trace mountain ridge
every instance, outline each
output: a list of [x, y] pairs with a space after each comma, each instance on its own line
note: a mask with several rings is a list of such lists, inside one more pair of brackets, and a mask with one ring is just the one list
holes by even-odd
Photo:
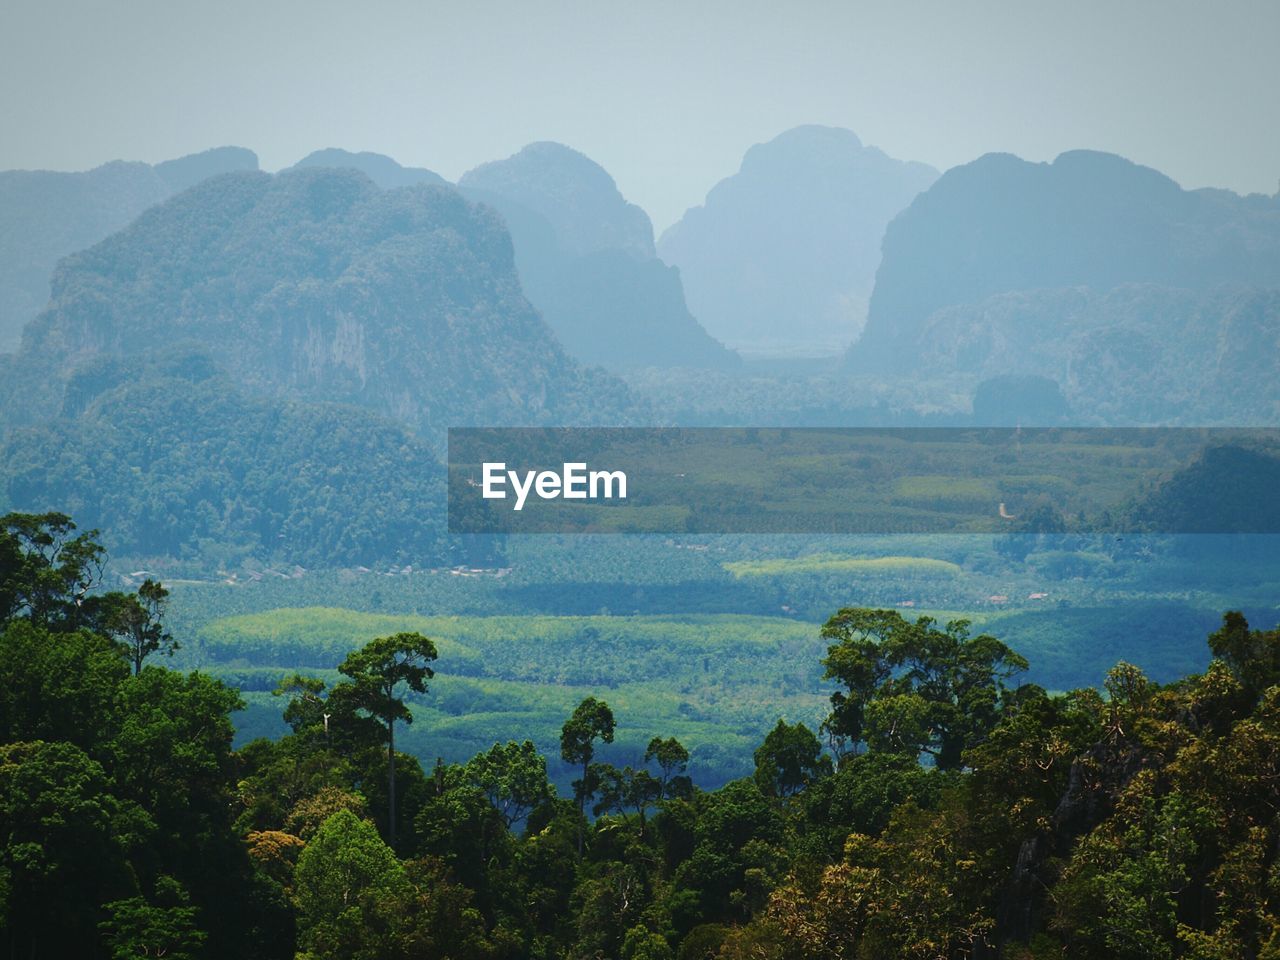
[[152, 165], [138, 161], [115, 160], [84, 172], [33, 170], [0, 171], [0, 353], [18, 348], [22, 327], [48, 303], [52, 274], [59, 259], [102, 240], [124, 226], [149, 207], [211, 175], [234, 170], [258, 169], [257, 155], [242, 147], [219, 147]]
[[27, 327], [19, 365], [30, 368], [19, 392], [27, 423], [54, 414], [60, 403], [58, 392], [70, 371], [93, 355], [142, 353], [184, 341], [200, 342], [234, 379], [252, 392], [295, 399], [334, 401], [372, 408], [438, 438], [446, 425], [619, 420], [628, 403], [623, 385], [571, 362], [522, 293], [515, 271], [511, 242], [498, 216], [448, 188], [422, 184], [383, 191], [356, 170], [311, 169], [272, 175], [258, 172], [216, 176], [147, 211], [129, 227], [58, 265], [49, 307]]
[[1009, 154], [991, 154], [950, 170], [888, 225], [864, 334], [845, 356], [850, 370], [900, 373], [911, 369], [930, 316], [941, 309], [979, 303], [992, 295], [1028, 290], [1085, 287], [1102, 292], [1128, 284], [1148, 284], [1205, 291], [1224, 283], [1266, 288], [1280, 287], [1280, 199], [1212, 190], [1186, 191], [1165, 175], [1113, 154], [1076, 149], [1062, 154], [1051, 163], [1032, 163]]
[[747, 149], [738, 170], [713, 186], [702, 203], [691, 208], [659, 238], [658, 249], [664, 261], [680, 268], [693, 313], [722, 341], [756, 353], [840, 353], [857, 334], [872, 287], [885, 225], [939, 174], [929, 165], [893, 159], [878, 148], [864, 145], [855, 133], [844, 128], [810, 125], [789, 129], [768, 141]]

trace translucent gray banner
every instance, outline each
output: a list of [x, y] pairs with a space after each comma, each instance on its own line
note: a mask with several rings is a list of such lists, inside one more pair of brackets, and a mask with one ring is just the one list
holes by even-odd
[[449, 528], [451, 533], [844, 533], [1280, 533], [1280, 430], [1212, 428], [992, 428], [606, 428], [470, 428], [449, 430]]

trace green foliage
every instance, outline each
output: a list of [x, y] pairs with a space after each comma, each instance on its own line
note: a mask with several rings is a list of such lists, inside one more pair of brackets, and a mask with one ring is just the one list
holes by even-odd
[[[5, 895], [0, 937], [14, 955], [315, 957], [420, 960], [803, 958], [937, 957], [1266, 958], [1280, 939], [1280, 886], [1274, 866], [1280, 721], [1274, 635], [1230, 612], [1209, 641], [1216, 658], [1206, 672], [1164, 686], [1123, 660], [1094, 688], [1059, 694], [1006, 681], [1026, 664], [1001, 641], [923, 616], [911, 623], [895, 611], [843, 608], [822, 628], [827, 668], [840, 685], [826, 729], [840, 763], [806, 723], [778, 720], [755, 750], [756, 775], [702, 791], [688, 775], [694, 754], [673, 734], [635, 736], [624, 699], [561, 690], [560, 761], [578, 772], [573, 801], [557, 796], [536, 740], [497, 741], [463, 763], [438, 762], [428, 775], [389, 741], [432, 679], [433, 706], [459, 678], [434, 677], [435, 642], [403, 630], [358, 646], [324, 676], [274, 676], [293, 732], [231, 751], [237, 693], [207, 675], [138, 664], [96, 610], [76, 627], [67, 601], [79, 588], [74, 575], [48, 591], [44, 609], [68, 612], [38, 621], [27, 603], [0, 626], [0, 889]], [[19, 540], [11, 581], [23, 589], [46, 569]]]
[[100, 925], [111, 960], [135, 960], [139, 957], [162, 957], [168, 960], [196, 960], [207, 937], [196, 925], [197, 909], [186, 905], [153, 906], [140, 896], [105, 904], [104, 909], [108, 916]]
[[95, 939], [95, 905], [130, 891], [126, 862], [127, 842], [137, 810], [121, 803], [112, 793], [110, 781], [102, 766], [71, 743], [35, 741], [0, 745], [0, 823], [4, 824], [4, 846], [0, 858], [9, 887], [4, 928], [11, 950], [62, 952]]
[[[607, 704], [593, 697], [587, 697], [575, 709], [571, 716], [562, 727], [560, 741], [560, 756], [564, 763], [579, 767], [582, 774], [573, 782], [573, 790], [580, 814], [584, 812], [588, 800], [596, 794], [601, 786], [601, 769], [592, 770], [596, 739], [612, 744], [614, 738], [615, 722], [612, 711]], [[578, 836], [579, 855], [582, 851], [583, 834], [580, 826]]]
[[125, 647], [133, 666], [135, 675], [141, 672], [143, 663], [148, 656], [158, 652], [171, 657], [179, 648], [179, 644], [165, 628], [161, 619], [169, 592], [156, 580], [147, 577], [139, 587], [135, 595], [112, 593], [94, 599], [102, 602], [102, 609], [98, 616], [102, 630], [115, 638]]
[[985, 634], [969, 638], [967, 621], [956, 620], [937, 630], [934, 619], [922, 616], [912, 624], [895, 611], [845, 608], [832, 617], [822, 629], [823, 636], [834, 641], [824, 662], [827, 677], [839, 681], [845, 689], [832, 694], [833, 711], [826, 725], [834, 736], [857, 743], [864, 740], [874, 750], [915, 756], [926, 752], [942, 771], [960, 767], [964, 751], [981, 742], [998, 721], [1006, 692], [1004, 681], [1029, 665], [1024, 659], [994, 637]]
[[397, 927], [412, 889], [404, 868], [371, 824], [342, 809], [327, 819], [299, 857], [295, 875], [295, 888], [299, 914], [299, 945], [317, 956], [339, 960], [380, 960], [401, 955], [401, 930]]
[[[305, 566], [371, 562], [388, 557], [420, 564], [444, 558], [443, 517], [421, 505], [442, 502], [443, 473], [430, 448], [397, 424], [369, 412], [329, 405], [294, 403], [253, 397], [196, 362], [205, 358], [183, 355], [139, 369], [123, 368], [105, 391], [89, 400], [76, 417], [14, 432], [4, 440], [0, 482], [14, 506], [42, 511], [54, 503], [73, 503], [77, 515], [111, 533], [113, 552], [151, 561], [202, 556], [205, 563], [235, 567], [249, 557], [263, 562]], [[59, 551], [60, 567], [77, 558], [71, 541]], [[68, 538], [68, 531], [48, 528], [55, 538]]]
[[786, 798], [803, 790], [819, 778], [832, 772], [830, 758], [822, 756], [822, 746], [817, 737], [802, 723], [787, 725], [781, 718], [754, 754], [756, 766], [755, 779], [762, 792], [773, 797]]
[[9, 513], [0, 518], [0, 619], [7, 621], [23, 614], [36, 625], [58, 629], [74, 628], [84, 622], [82, 608], [91, 588], [100, 580], [105, 551], [95, 539], [97, 530], [72, 536], [77, 526], [67, 515], [55, 512], [41, 514]]
[[[260, 883], [232, 826], [235, 796], [230, 713], [240, 706], [239, 694], [210, 677], [139, 666], [139, 648], [113, 639], [119, 610], [141, 612], [138, 635], [144, 657], [152, 641], [162, 645], [167, 631], [158, 618], [164, 589], [153, 581], [142, 595], [85, 594], [84, 558], [101, 557], [101, 547], [89, 536], [67, 539], [71, 523], [56, 516], [8, 519], [28, 534], [8, 541], [6, 581], [29, 601], [14, 606], [0, 625], [0, 800], [7, 832], [0, 858], [0, 874], [10, 889], [2, 931], [11, 953], [99, 957], [162, 948], [181, 955], [207, 941], [211, 953], [253, 957], [277, 955], [289, 920], [281, 901]], [[55, 550], [59, 541], [74, 544], [68, 553]]]
[[520, 743], [495, 744], [488, 752], [476, 755], [465, 766], [465, 778], [484, 793], [489, 802], [498, 812], [508, 830], [523, 820], [537, 807], [551, 800], [554, 792], [547, 778], [545, 758], [537, 752], [532, 741], [526, 740]]
[[420, 634], [404, 632], [376, 639], [351, 653], [338, 668], [350, 680], [335, 688], [330, 700], [346, 700], [350, 705], [367, 712], [385, 725], [388, 739], [388, 832], [390, 844], [395, 847], [398, 825], [396, 802], [396, 761], [394, 731], [396, 720], [412, 723], [412, 713], [397, 695], [402, 685], [411, 693], [426, 694], [428, 681], [434, 674], [428, 663], [436, 659], [437, 651], [432, 641]]

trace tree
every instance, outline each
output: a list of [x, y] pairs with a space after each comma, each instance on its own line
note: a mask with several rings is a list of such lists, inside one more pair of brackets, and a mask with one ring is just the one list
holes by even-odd
[[407, 902], [412, 896], [412, 888], [403, 867], [372, 825], [344, 808], [327, 819], [299, 856], [294, 875], [294, 890], [299, 913], [299, 945], [317, 956], [339, 960], [377, 960], [402, 956], [399, 919], [407, 915]]
[[[614, 738], [615, 721], [611, 710], [606, 703], [593, 697], [586, 697], [563, 726], [560, 743], [562, 760], [581, 768], [581, 777], [573, 784], [580, 815], [585, 816], [586, 802], [594, 792], [591, 768], [597, 738], [605, 743], [612, 743]], [[583, 841], [582, 830], [579, 826], [578, 847], [581, 856]]]
[[368, 804], [363, 796], [335, 786], [325, 786], [315, 793], [298, 801], [289, 813], [284, 824], [284, 828], [304, 841], [308, 841], [328, 819], [340, 810], [348, 810], [362, 819], [368, 819]]
[[661, 782], [646, 769], [635, 770], [630, 765], [620, 769], [610, 764], [593, 764], [592, 776], [601, 798], [592, 810], [597, 816], [609, 810], [623, 815], [627, 810], [635, 810], [639, 816], [642, 839], [646, 836], [647, 830], [646, 814], [649, 807], [661, 799]]
[[513, 848], [513, 840], [498, 809], [491, 803], [485, 791], [471, 782], [464, 766], [445, 764], [439, 760], [428, 781], [428, 794], [414, 820], [417, 852], [434, 858], [447, 865], [457, 879], [487, 900], [488, 889], [496, 872], [492, 868], [495, 862], [509, 861]]
[[317, 726], [323, 726], [327, 739], [329, 715], [326, 711], [326, 703], [324, 695], [326, 684], [320, 679], [295, 673], [281, 680], [273, 692], [273, 696], [290, 696], [289, 701], [283, 712], [283, 719], [295, 733]]
[[511, 741], [505, 744], [496, 744], [487, 752], [474, 757], [464, 766], [465, 778], [483, 791], [490, 803], [498, 812], [508, 830], [521, 821], [536, 807], [552, 798], [555, 794], [547, 777], [546, 762], [531, 741], [526, 740], [521, 743]]
[[960, 769], [964, 750], [982, 741], [998, 722], [1007, 691], [1005, 681], [1028, 666], [1025, 660], [1000, 641], [988, 635], [969, 637], [967, 620], [950, 621], [940, 630], [932, 618], [922, 616], [912, 624], [895, 611], [846, 608], [838, 612], [822, 627], [822, 636], [835, 641], [827, 650], [825, 678], [838, 680], [846, 689], [832, 693], [833, 711], [824, 725], [837, 736], [867, 743], [873, 749], [914, 755], [928, 753], [940, 770]]
[[71, 742], [92, 754], [118, 727], [119, 706], [117, 690], [129, 677], [129, 670], [114, 642], [85, 630], [58, 634], [20, 618], [0, 628], [0, 741], [38, 740]]
[[1265, 631], [1251, 630], [1247, 619], [1239, 611], [1230, 611], [1224, 614], [1222, 626], [1209, 637], [1209, 647], [1214, 656], [1224, 662], [1251, 698], [1255, 698], [1266, 688], [1275, 684], [1280, 674], [1280, 630]]
[[65, 514], [51, 512], [42, 514], [9, 513], [0, 518], [0, 623], [24, 614], [36, 625], [62, 630], [75, 628], [81, 621], [81, 605], [94, 585], [100, 581], [105, 550], [96, 540], [96, 529], [75, 536], [76, 524]]
[[658, 790], [658, 799], [663, 800], [674, 797], [686, 797], [692, 794], [692, 782], [685, 772], [690, 758], [688, 750], [674, 737], [664, 739], [654, 736], [647, 746], [644, 758], [646, 764], [656, 762], [660, 770]]
[[[153, 905], [141, 896], [106, 903], [104, 908], [109, 918], [98, 924], [112, 960], [136, 960], [140, 958], [162, 958], [166, 960], [194, 960], [208, 936], [196, 926], [197, 909], [186, 904], [185, 894], [178, 896], [170, 893], [166, 898], [175, 902], [165, 905]], [[169, 883], [166, 890], [179, 890], [176, 884]]]
[[77, 956], [95, 938], [95, 905], [135, 892], [125, 856], [131, 828], [144, 814], [120, 802], [110, 793], [110, 779], [100, 764], [70, 743], [36, 742], [0, 745], [0, 875], [8, 879], [8, 896], [0, 908], [0, 940], [9, 956]]
[[158, 652], [170, 657], [180, 648], [178, 643], [163, 626], [162, 615], [169, 593], [160, 583], [148, 577], [139, 588], [136, 594], [110, 593], [93, 599], [94, 618], [102, 631], [120, 642], [133, 666], [135, 675], [141, 673], [143, 663], [148, 656]]
[[798, 793], [819, 777], [832, 771], [830, 760], [822, 755], [822, 746], [816, 735], [802, 723], [789, 726], [781, 718], [754, 753], [756, 767], [755, 778], [762, 792], [767, 795], [784, 799]]
[[438, 657], [433, 641], [415, 632], [402, 632], [389, 637], [376, 639], [350, 654], [339, 667], [339, 671], [349, 678], [356, 703], [386, 726], [388, 741], [388, 840], [394, 850], [396, 839], [396, 794], [394, 728], [396, 720], [412, 723], [412, 715], [405, 702], [396, 695], [402, 685], [412, 692], [423, 694], [427, 692], [427, 682], [435, 673], [427, 664]]
[[824, 679], [837, 679], [846, 689], [831, 694], [832, 712], [824, 725], [836, 736], [848, 739], [855, 745], [864, 739], [865, 716], [868, 703], [875, 697], [883, 684], [892, 676], [893, 668], [882, 648], [886, 639], [902, 618], [894, 611], [848, 608], [840, 611], [825, 623], [820, 633], [823, 638], [835, 641], [828, 649], [828, 655], [822, 662], [825, 668]]

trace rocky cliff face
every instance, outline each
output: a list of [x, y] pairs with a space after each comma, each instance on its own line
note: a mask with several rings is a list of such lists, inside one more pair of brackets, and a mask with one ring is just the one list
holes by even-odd
[[687, 309], [679, 273], [656, 259], [650, 220], [640, 208], [626, 202], [609, 175], [589, 158], [557, 143], [536, 143], [503, 161], [486, 164], [466, 174], [459, 182], [464, 194], [499, 211], [511, 232], [520, 276], [526, 293], [571, 354], [583, 362], [617, 370], [656, 367], [732, 368], [739, 359], [708, 334]]
[[640, 259], [655, 257], [652, 225], [646, 212], [625, 200], [610, 175], [590, 158], [568, 147], [552, 142], [532, 143], [508, 159], [486, 163], [466, 173], [458, 182], [461, 187], [512, 200], [543, 218], [552, 226], [566, 255], [579, 256], [605, 250], [620, 250]]
[[[1164, 175], [1109, 154], [1075, 150], [1048, 164], [1029, 163], [1011, 155], [993, 154], [947, 172], [888, 226], [865, 330], [846, 358], [851, 369], [899, 374], [918, 369], [940, 310], [981, 303], [996, 295], [1075, 287], [1101, 294], [1131, 283], [1205, 292], [1222, 285], [1270, 289], [1280, 288], [1280, 199], [1214, 190], [1185, 191]], [[1047, 339], [1075, 336], [1071, 314], [1045, 314], [1027, 319]]]
[[202, 345], [234, 381], [259, 394], [356, 404], [392, 415], [422, 432], [436, 435], [449, 424], [572, 422], [581, 418], [617, 421], [626, 391], [615, 381], [585, 372], [566, 356], [520, 290], [509, 237], [497, 215], [445, 188], [423, 185], [383, 191], [355, 170], [312, 169], [271, 176], [255, 172], [210, 179], [144, 214], [129, 228], [60, 264], [50, 305], [30, 327], [18, 363], [24, 372], [20, 395], [4, 405], [16, 419], [37, 419], [58, 409], [63, 381], [80, 362], [99, 355], [129, 356], [188, 341]]
[[1045, 377], [1059, 384], [1078, 422], [1106, 424], [1270, 425], [1280, 421], [1280, 386], [1273, 372], [1280, 366], [1280, 291], [1226, 285], [1206, 291], [1136, 284], [1100, 291], [1082, 287], [1023, 291], [994, 295], [976, 303], [939, 309], [926, 319], [912, 349], [912, 368], [920, 378], [961, 371], [982, 379], [1012, 374]]

